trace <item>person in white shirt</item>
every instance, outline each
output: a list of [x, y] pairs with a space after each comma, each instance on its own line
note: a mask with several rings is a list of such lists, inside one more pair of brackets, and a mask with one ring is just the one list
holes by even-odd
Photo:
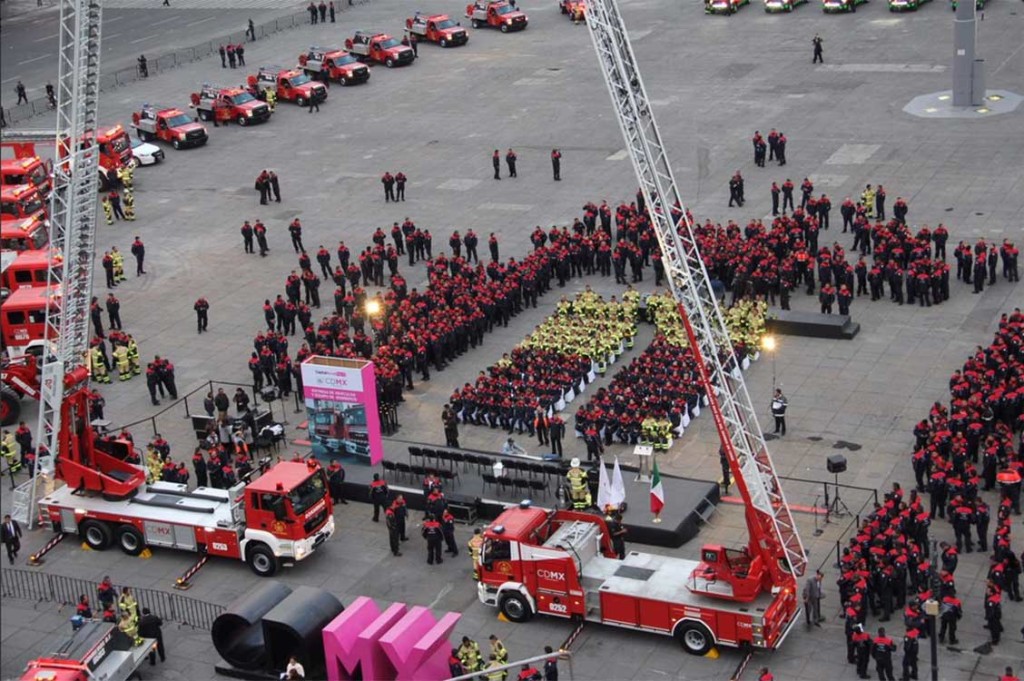
[[526, 451], [520, 446], [510, 437], [502, 447], [502, 454], [509, 456], [522, 456], [526, 455]]

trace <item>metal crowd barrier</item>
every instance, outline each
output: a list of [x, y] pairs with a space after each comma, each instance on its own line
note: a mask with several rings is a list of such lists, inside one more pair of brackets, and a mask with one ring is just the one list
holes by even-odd
[[[17, 568], [0, 569], [0, 595], [6, 598], [58, 603], [61, 608], [68, 606], [73, 609], [78, 602], [81, 595], [86, 595], [93, 606], [94, 615], [99, 616], [99, 604], [97, 600], [97, 583], [88, 580]], [[174, 593], [170, 593], [147, 588], [137, 588], [129, 585], [140, 609], [146, 608], [166, 622], [171, 622], [194, 629], [210, 629], [215, 619], [225, 610], [224, 606]], [[114, 585], [119, 593], [123, 585]]]

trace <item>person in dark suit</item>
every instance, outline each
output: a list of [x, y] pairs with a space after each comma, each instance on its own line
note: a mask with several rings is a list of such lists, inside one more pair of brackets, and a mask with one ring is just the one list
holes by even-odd
[[138, 635], [144, 638], [155, 639], [156, 643], [156, 648], [149, 653], [149, 662], [151, 666], [155, 666], [158, 654], [161, 662], [165, 662], [166, 658], [162, 632], [162, 619], [156, 615], [152, 614], [148, 608], [143, 608], [141, 617], [138, 626]]
[[22, 535], [22, 531], [19, 523], [11, 518], [9, 514], [4, 516], [2, 528], [0, 526], [0, 538], [6, 549], [8, 558], [11, 564], [13, 564], [21, 548], [20, 539]]

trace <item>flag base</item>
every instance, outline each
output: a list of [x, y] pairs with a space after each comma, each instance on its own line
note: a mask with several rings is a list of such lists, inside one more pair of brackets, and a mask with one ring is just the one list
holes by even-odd
[[654, 523], [661, 523], [662, 521], [663, 520], [659, 517], [655, 517], [652, 521]]

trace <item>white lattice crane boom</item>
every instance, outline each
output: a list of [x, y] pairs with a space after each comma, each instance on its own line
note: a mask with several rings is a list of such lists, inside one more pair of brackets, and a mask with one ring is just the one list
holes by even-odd
[[[47, 310], [42, 363], [41, 392], [37, 437], [46, 447], [36, 461], [36, 474], [49, 474], [53, 468], [53, 455], [63, 453], [61, 440], [89, 421], [85, 399], [65, 404], [65, 393], [73, 389], [81, 390], [88, 381], [89, 317], [95, 244], [99, 149], [96, 143], [100, 68], [101, 5], [99, 0], [61, 0], [59, 36], [54, 185], [50, 201], [50, 243], [65, 255], [60, 263], [49, 268], [48, 285], [57, 292]], [[35, 520], [35, 497], [37, 486], [33, 479], [30, 490], [27, 519], [30, 526]]]
[[730, 467], [745, 504], [751, 551], [764, 556], [774, 584], [779, 585], [805, 573], [807, 558], [790, 510], [786, 502], [741, 372], [736, 365], [728, 330], [711, 287], [692, 224], [680, 196], [616, 0], [588, 0], [586, 21], [615, 110], [662, 252], [668, 282], [678, 305]]

